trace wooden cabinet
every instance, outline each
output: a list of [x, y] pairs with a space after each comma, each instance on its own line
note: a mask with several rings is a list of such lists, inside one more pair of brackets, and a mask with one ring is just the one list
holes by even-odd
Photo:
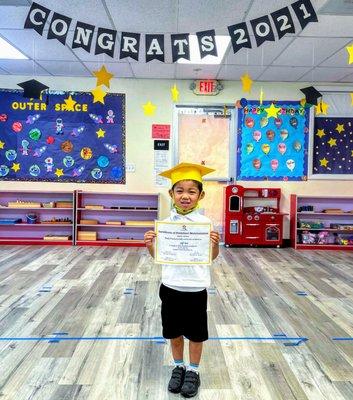
[[73, 192], [11, 191], [2, 191], [0, 194], [0, 244], [14, 244], [29, 245], [34, 244], [69, 245], [73, 245], [74, 225], [74, 196]]
[[291, 244], [296, 249], [328, 249], [353, 250], [353, 197], [331, 196], [307, 196], [291, 195], [291, 209], [290, 213], [291, 235]]
[[76, 228], [75, 241], [76, 245], [140, 246], [144, 246], [143, 237], [145, 232], [150, 229], [154, 230], [154, 222], [159, 216], [159, 194], [141, 194], [119, 193], [104, 193], [76, 191]]

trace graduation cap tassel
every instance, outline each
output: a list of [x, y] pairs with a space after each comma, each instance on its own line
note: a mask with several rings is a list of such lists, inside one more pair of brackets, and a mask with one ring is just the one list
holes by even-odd
[[47, 92], [46, 96], [46, 100], [45, 103], [48, 107], [49, 103], [49, 92]]

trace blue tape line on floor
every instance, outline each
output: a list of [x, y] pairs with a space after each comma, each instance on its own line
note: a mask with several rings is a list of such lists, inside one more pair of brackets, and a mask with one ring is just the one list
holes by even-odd
[[[64, 336], [62, 337], [0, 337], [0, 341], [51, 341], [55, 342], [64, 341], [93, 341], [124, 340], [133, 340], [150, 341], [161, 342], [166, 340], [162, 337], [122, 337], [74, 337]], [[269, 340], [279, 341], [284, 340], [288, 341], [303, 342], [309, 339], [305, 337], [209, 337], [209, 340], [260, 340], [264, 341]]]
[[353, 339], [353, 337], [333, 337], [330, 339], [334, 340], [339, 341], [352, 341]]

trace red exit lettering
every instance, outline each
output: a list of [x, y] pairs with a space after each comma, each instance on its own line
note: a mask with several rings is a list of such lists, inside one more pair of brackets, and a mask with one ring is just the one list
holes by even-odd
[[200, 81], [199, 84], [199, 89], [200, 93], [211, 93], [214, 91], [215, 87], [215, 81]]

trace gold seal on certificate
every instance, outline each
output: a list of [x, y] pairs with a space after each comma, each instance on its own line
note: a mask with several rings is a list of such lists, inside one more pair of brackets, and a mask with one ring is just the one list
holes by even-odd
[[156, 240], [155, 251], [155, 262], [158, 264], [181, 264], [185, 265], [202, 264], [211, 264], [212, 258], [210, 235], [211, 227], [211, 223], [177, 222], [173, 222], [155, 221]]

